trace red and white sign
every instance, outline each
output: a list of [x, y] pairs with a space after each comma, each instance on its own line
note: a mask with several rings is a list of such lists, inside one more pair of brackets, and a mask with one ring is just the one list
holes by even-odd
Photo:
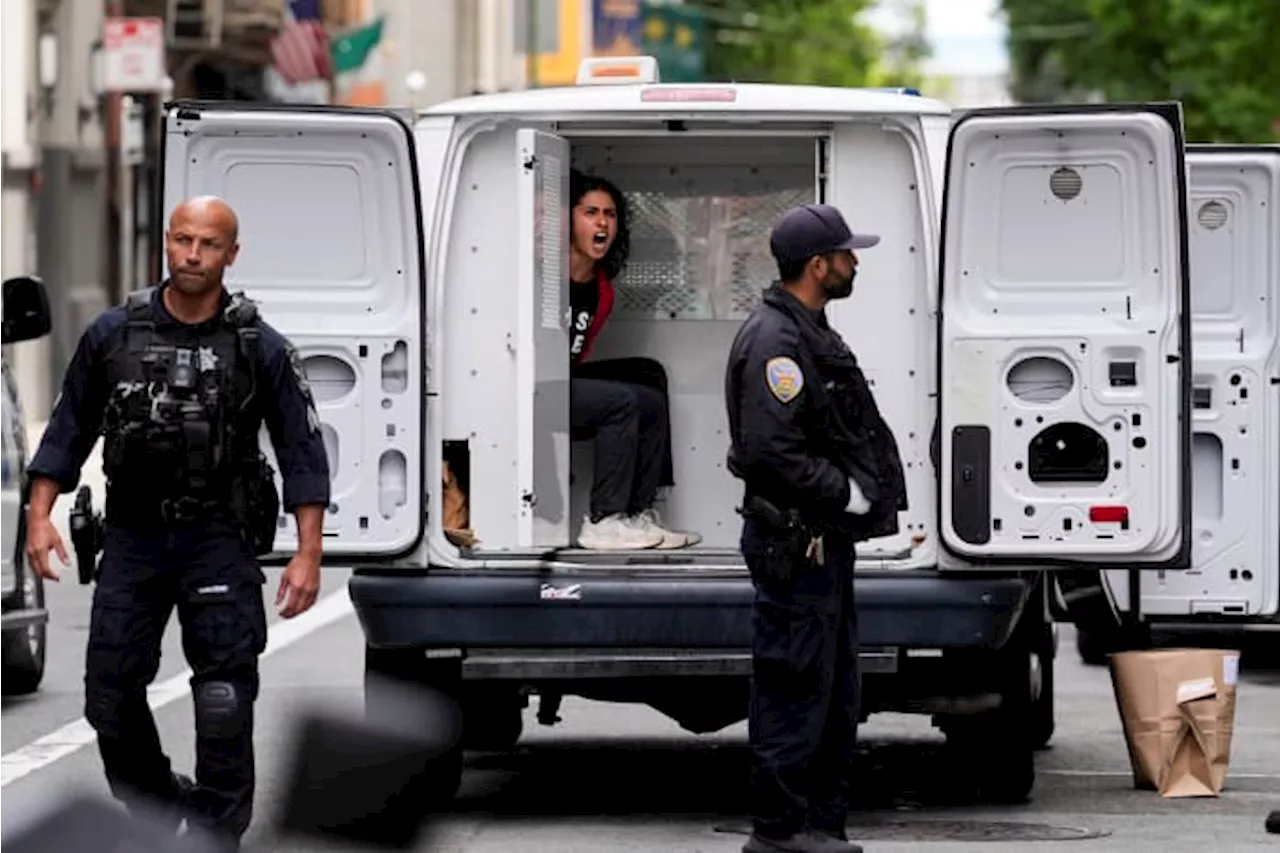
[[162, 90], [167, 76], [164, 22], [160, 17], [114, 17], [103, 20], [102, 85], [105, 91], [144, 92]]

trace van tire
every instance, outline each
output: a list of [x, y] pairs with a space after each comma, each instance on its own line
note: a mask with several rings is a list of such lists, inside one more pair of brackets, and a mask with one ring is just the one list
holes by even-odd
[[524, 702], [519, 692], [511, 686], [481, 682], [466, 682], [463, 689], [463, 747], [469, 750], [501, 752], [512, 749], [517, 743], [523, 731], [523, 714]]
[[[45, 669], [47, 636], [47, 622], [5, 632], [0, 639], [0, 662], [3, 668], [2, 691], [5, 696], [28, 695], [37, 691], [42, 682]], [[17, 563], [22, 567], [23, 579], [22, 601], [19, 606], [25, 609], [42, 609], [45, 605], [43, 579], [25, 565], [25, 558]]]
[[1076, 642], [1076, 648], [1081, 661], [1088, 666], [1102, 666], [1107, 664], [1109, 655], [1112, 650], [1105, 641], [1102, 632], [1092, 631], [1077, 627]]
[[[452, 727], [451, 745], [432, 760], [426, 774], [424, 813], [435, 811], [455, 798], [461, 786], [463, 771], [463, 751], [458, 700], [461, 684], [460, 661], [456, 658], [428, 659], [423, 649], [381, 649], [367, 645], [365, 658], [364, 707], [366, 719], [377, 719], [382, 707], [403, 707], [406, 694], [399, 692], [405, 688], [431, 691], [433, 696], [445, 699], [448, 707], [443, 709], [439, 703], [423, 711], [424, 725], [444, 725]], [[443, 720], [441, 710], [447, 711], [448, 720]]]
[[1047, 623], [1040, 643], [1035, 651], [1039, 662], [1040, 691], [1038, 697], [1032, 704], [1032, 715], [1029, 733], [1033, 749], [1039, 750], [1047, 747], [1052, 739], [1056, 728], [1055, 676], [1056, 651], [1052, 623]]
[[980, 801], [1000, 805], [1026, 803], [1034, 786], [1036, 742], [1043, 719], [1032, 699], [1031, 651], [1039, 651], [1052, 641], [1051, 625], [1038, 614], [1026, 614], [1004, 646], [997, 650], [958, 657], [957, 661], [969, 675], [976, 690], [999, 693], [999, 706], [978, 713], [950, 715], [939, 722], [955, 765], [969, 777]]
[[1027, 803], [1035, 782], [1035, 752], [1025, 716], [1020, 725], [1013, 714], [997, 709], [986, 713], [952, 719], [943, 727], [946, 737], [946, 748], [957, 771], [968, 777], [979, 801], [999, 805]]

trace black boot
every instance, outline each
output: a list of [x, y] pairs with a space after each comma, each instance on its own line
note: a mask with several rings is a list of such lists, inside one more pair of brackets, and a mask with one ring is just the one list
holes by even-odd
[[195, 785], [191, 778], [181, 774], [172, 773], [172, 790], [165, 798], [163, 805], [155, 819], [163, 828], [177, 834], [187, 816], [188, 802], [188, 797]]

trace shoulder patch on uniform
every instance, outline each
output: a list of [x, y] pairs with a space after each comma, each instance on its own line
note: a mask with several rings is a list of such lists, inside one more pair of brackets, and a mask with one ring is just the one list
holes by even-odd
[[804, 376], [799, 366], [792, 358], [783, 356], [769, 359], [765, 364], [766, 380], [770, 391], [781, 403], [788, 403], [799, 395], [804, 386]]

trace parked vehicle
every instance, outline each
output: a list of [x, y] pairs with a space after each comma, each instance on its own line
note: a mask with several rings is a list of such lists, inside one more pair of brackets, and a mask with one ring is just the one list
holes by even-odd
[[[2, 518], [0, 522], [0, 567], [3, 577], [3, 588], [0, 600], [3, 630], [0, 634], [0, 657], [3, 667], [0, 683], [5, 695], [29, 694], [37, 690], [44, 674], [48, 614], [45, 605], [43, 580], [30, 569], [25, 558], [25, 511], [28, 485], [26, 475], [27, 451], [24, 418], [18, 393], [7, 360], [1, 360], [0, 367], [3, 373], [3, 423], [0, 435], [3, 451], [0, 473]], [[49, 304], [43, 283], [37, 278], [19, 277], [3, 281], [3, 343], [7, 345], [44, 336], [51, 328]]]
[[[724, 360], [738, 326], [775, 275], [766, 237], [776, 216], [798, 202], [827, 201], [883, 241], [864, 255], [855, 296], [828, 309], [832, 322], [855, 349], [904, 454], [910, 502], [897, 535], [861, 546], [856, 580], [863, 676], [862, 715], [898, 710], [931, 715], [990, 800], [1022, 800], [1034, 785], [1034, 750], [1052, 737], [1055, 634], [1048, 610], [1052, 575], [1118, 569], [1170, 574], [1190, 565], [1192, 429], [1185, 152], [1177, 103], [970, 110], [963, 113], [913, 92], [750, 84], [659, 84], [651, 58], [587, 59], [578, 86], [468, 97], [410, 115], [382, 110], [180, 102], [166, 112], [165, 209], [198, 190], [226, 196], [251, 237], [230, 282], [260, 301], [265, 316], [297, 343], [323, 419], [335, 482], [325, 526], [326, 560], [355, 568], [348, 587], [366, 639], [367, 707], [379, 707], [379, 677], [433, 687], [459, 702], [464, 740], [444, 761], [439, 793], [450, 795], [460, 779], [464, 748], [507, 749], [519, 739], [529, 697], [538, 696], [540, 722], [556, 723], [562, 695], [649, 704], [694, 733], [718, 730], [746, 716], [752, 590], [738, 546], [741, 487], [725, 469]], [[640, 355], [660, 361], [669, 375], [676, 485], [662, 512], [671, 526], [704, 534], [694, 549], [605, 553], [573, 547], [590, 480], [590, 448], [571, 441], [567, 397], [567, 196], [570, 167], [606, 176], [624, 190], [631, 210], [632, 253], [598, 357]], [[445, 467], [466, 494], [473, 542], [449, 537], [444, 520]], [[286, 553], [293, 534], [282, 517], [280, 546]]]
[[1257, 634], [1280, 631], [1280, 429], [1280, 246], [1280, 145], [1194, 145], [1188, 147], [1193, 338], [1193, 565], [1187, 572], [1103, 573], [1092, 587], [1098, 604], [1076, 614], [1077, 650], [1086, 663], [1103, 664], [1114, 650], [1150, 647], [1154, 634], [1214, 634], [1216, 642], [1243, 647]]

